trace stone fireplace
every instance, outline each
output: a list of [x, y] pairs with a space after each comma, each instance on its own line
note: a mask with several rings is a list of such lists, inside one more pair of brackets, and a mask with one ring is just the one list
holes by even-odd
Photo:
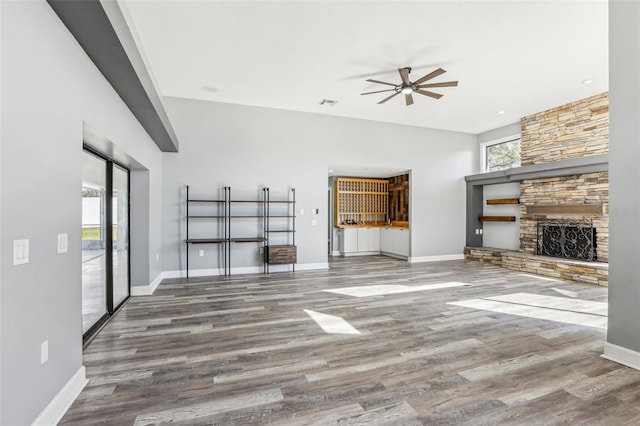
[[589, 223], [594, 229], [595, 238], [593, 246], [597, 248], [597, 255], [590, 259], [579, 259], [589, 261], [608, 262], [609, 241], [608, 222], [608, 172], [595, 173], [531, 180], [525, 180], [520, 183], [520, 251], [531, 254], [548, 255], [540, 252], [538, 240], [539, 234], [539, 223]]
[[[608, 282], [609, 232], [608, 166], [607, 161], [609, 131], [608, 94], [604, 93], [521, 118], [521, 167], [497, 173], [466, 176], [468, 210], [466, 258], [492, 263], [509, 269], [606, 286]], [[485, 247], [481, 236], [478, 240], [477, 233], [482, 234], [482, 224], [474, 221], [477, 214], [483, 215], [482, 195], [484, 187], [514, 181], [519, 183], [519, 221], [507, 226], [519, 226], [519, 250]]]

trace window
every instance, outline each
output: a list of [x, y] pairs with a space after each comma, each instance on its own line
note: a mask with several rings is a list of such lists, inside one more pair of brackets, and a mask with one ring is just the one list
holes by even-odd
[[519, 135], [506, 138], [481, 144], [482, 162], [482, 167], [484, 172], [490, 172], [512, 168], [520, 166], [521, 140]]

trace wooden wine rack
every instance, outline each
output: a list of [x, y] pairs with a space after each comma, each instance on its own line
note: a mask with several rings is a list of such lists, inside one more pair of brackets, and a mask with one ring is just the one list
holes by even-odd
[[337, 178], [334, 184], [334, 222], [336, 226], [355, 225], [369, 225], [384, 224], [387, 219], [388, 211], [388, 181], [384, 179], [346, 178]]

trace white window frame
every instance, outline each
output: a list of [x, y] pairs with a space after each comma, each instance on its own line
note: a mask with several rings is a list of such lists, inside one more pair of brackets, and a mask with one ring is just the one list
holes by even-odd
[[521, 133], [516, 134], [501, 138], [481, 143], [480, 146], [480, 169], [482, 173], [487, 173], [486, 156], [487, 147], [519, 139], [521, 140]]

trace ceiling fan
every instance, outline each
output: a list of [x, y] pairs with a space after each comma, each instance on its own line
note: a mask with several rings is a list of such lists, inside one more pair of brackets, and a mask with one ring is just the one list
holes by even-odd
[[409, 80], [410, 67], [398, 68], [402, 82], [399, 84], [395, 84], [371, 79], [367, 79], [368, 82], [393, 86], [393, 89], [382, 90], [363, 93], [360, 95], [366, 95], [393, 91], [394, 93], [377, 103], [380, 104], [384, 103], [401, 93], [405, 95], [406, 105], [408, 106], [414, 104], [412, 94], [416, 93], [438, 99], [444, 95], [425, 90], [424, 89], [443, 87], [452, 87], [458, 85], [458, 81], [452, 81], [436, 83], [424, 83], [446, 72], [443, 68], [439, 68], [428, 74], [413, 82]]

